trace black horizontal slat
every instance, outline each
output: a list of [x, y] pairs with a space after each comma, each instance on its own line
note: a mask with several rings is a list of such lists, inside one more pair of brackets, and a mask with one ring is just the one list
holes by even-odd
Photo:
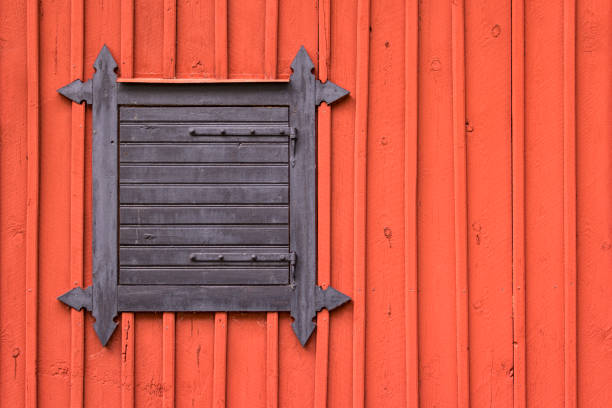
[[[184, 266], [189, 265], [201, 267], [205, 265], [201, 263], [191, 261], [192, 254], [197, 253], [241, 254], [246, 253], [253, 254], [288, 253], [288, 246], [264, 247], [250, 247], [246, 246], [240, 247], [128, 247], [122, 246], [120, 249], [120, 254], [119, 258], [121, 266], [176, 266], [180, 265]], [[231, 261], [231, 256], [225, 257]]]
[[257, 83], [246, 86], [240, 83], [208, 84], [141, 84], [117, 83], [117, 95], [118, 105], [170, 105], [174, 106], [197, 105], [286, 105], [290, 104], [290, 88], [288, 83]]
[[184, 312], [189, 311], [241, 311], [245, 312], [266, 311], [288, 311], [291, 307], [291, 301], [294, 291], [289, 285], [263, 286], [200, 286], [178, 285], [119, 285], [117, 290], [118, 298], [118, 311], [134, 312], [145, 311], [155, 312], [170, 311]]
[[[280, 123], [276, 126], [265, 126], [254, 122], [239, 125], [228, 123], [219, 123], [218, 126], [204, 127], [191, 124], [141, 124], [133, 123], [120, 125], [120, 141], [132, 143], [155, 142], [247, 142], [253, 141], [266, 142], [286, 142], [289, 134], [281, 135], [280, 130], [288, 130], [286, 123]], [[251, 134], [251, 130], [255, 130], [255, 134]], [[220, 133], [225, 130], [225, 134]]]
[[176, 144], [124, 144], [120, 146], [120, 163], [127, 163], [227, 163], [231, 162], [254, 163], [288, 163], [288, 144], [245, 143], [181, 144]]
[[287, 183], [289, 171], [287, 165], [121, 165], [120, 170], [120, 183], [170, 183], [174, 182], [191, 183]]
[[121, 123], [132, 122], [207, 122], [284, 122], [288, 121], [288, 107], [264, 107], [260, 106], [256, 107], [234, 106], [208, 106], [186, 107], [166, 106], [164, 107], [121, 107], [120, 112], [120, 119]]
[[288, 267], [282, 268], [274, 268], [267, 267], [263, 268], [149, 268], [145, 269], [139, 268], [120, 268], [120, 284], [155, 285], [284, 285], [288, 284], [289, 278]]
[[227, 206], [177, 206], [173, 207], [151, 206], [120, 206], [120, 222], [124, 224], [138, 224], [142, 225], [153, 224], [286, 224], [288, 220], [288, 206]]
[[127, 245], [288, 245], [288, 228], [284, 226], [192, 226], [176, 227], [172, 226], [164, 227], [146, 227], [120, 226], [120, 245]]
[[196, 185], [121, 185], [120, 190], [120, 204], [214, 204], [218, 203], [233, 204], [249, 204], [253, 203], [270, 204], [284, 204], [288, 202], [288, 187], [273, 185]]

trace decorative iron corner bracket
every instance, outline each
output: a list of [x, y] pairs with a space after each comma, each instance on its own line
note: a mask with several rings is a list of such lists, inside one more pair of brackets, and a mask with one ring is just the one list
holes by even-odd
[[[95, 319], [94, 329], [102, 345], [106, 345], [118, 325], [115, 320], [119, 312], [260, 312], [264, 311], [289, 312], [293, 318], [292, 327], [301, 344], [305, 345], [316, 327], [313, 320], [322, 308], [332, 310], [348, 302], [351, 298], [331, 287], [324, 289], [317, 285], [316, 174], [316, 108], [322, 102], [332, 104], [350, 93], [330, 81], [322, 83], [313, 75], [314, 65], [304, 47], [300, 48], [291, 65], [292, 73], [288, 82], [218, 83], [197, 83], [178, 85], [166, 83], [122, 83], [117, 81], [117, 65], [108, 48], [104, 45], [95, 61], [93, 78], [84, 82], [78, 79], [59, 89], [59, 93], [74, 102], [92, 104], [92, 202], [93, 224], [92, 259], [93, 285], [86, 288], [73, 288], [57, 299], [76, 310], [88, 309]], [[216, 277], [224, 282], [200, 281], [189, 284], [157, 278], [129, 278], [129, 268], [120, 269], [119, 254], [121, 245], [140, 238], [123, 234], [118, 215], [121, 209], [119, 194], [121, 182], [120, 125], [130, 110], [154, 109], [160, 115], [175, 115], [179, 109], [207, 109], [212, 107], [220, 111], [235, 109], [274, 109], [286, 112], [283, 124], [274, 123], [267, 126], [194, 126], [181, 118], [188, 131], [182, 137], [227, 137], [232, 139], [248, 137], [287, 137], [290, 169], [287, 175], [290, 192], [286, 197], [289, 238], [287, 253], [187, 252], [183, 266], [196, 266], [212, 261], [206, 268], [208, 275], [197, 275], [197, 280], [218, 272], [224, 272]], [[273, 280], [259, 284], [246, 277], [228, 279], [223, 269], [215, 270], [214, 265], [221, 263], [248, 264], [247, 269], [266, 268]], [[181, 237], [196, 241], [199, 246], [203, 241], [195, 234], [196, 238]], [[277, 272], [287, 267], [287, 276]], [[278, 150], [280, 144], [269, 144]]]
[[324, 83], [317, 79], [316, 84], [316, 96], [315, 103], [318, 107], [322, 102], [326, 102], [329, 105], [341, 99], [350, 93], [346, 90], [330, 81]]
[[60, 296], [56, 298], [68, 306], [73, 308], [78, 311], [84, 308], [89, 311], [92, 311], [92, 306], [93, 302], [92, 297], [92, 285], [84, 289], [76, 287]]
[[69, 84], [57, 90], [57, 92], [76, 103], [80, 104], [85, 101], [88, 104], [92, 104], [93, 100], [92, 98], [93, 94], [93, 84], [91, 79], [83, 83], [79, 78]]

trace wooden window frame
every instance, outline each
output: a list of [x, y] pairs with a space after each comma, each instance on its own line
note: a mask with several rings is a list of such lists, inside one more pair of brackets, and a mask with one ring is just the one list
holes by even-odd
[[[291, 66], [293, 72], [289, 81], [241, 82], [160, 83], [126, 82], [118, 81], [115, 72], [117, 65], [108, 48], [104, 45], [94, 64], [96, 71], [92, 79], [86, 82], [76, 80], [57, 91], [75, 103], [86, 102], [92, 106], [93, 132], [92, 176], [93, 180], [93, 285], [85, 289], [77, 287], [60, 296], [59, 300], [73, 308], [90, 310], [95, 318], [94, 329], [102, 344], [106, 346], [117, 325], [114, 319], [121, 312], [242, 311], [240, 312], [289, 311], [294, 319], [293, 330], [304, 346], [317, 325], [312, 320], [322, 308], [333, 309], [349, 301], [349, 297], [330, 287], [324, 290], [316, 284], [317, 252], [316, 220], [316, 107], [323, 101], [330, 104], [347, 95], [347, 91], [330, 82], [322, 83], [312, 74], [314, 66], [303, 46], [299, 51]], [[295, 130], [290, 139], [290, 164], [289, 232], [291, 275], [288, 285], [143, 285], [119, 284], [119, 125], [119, 108], [126, 106], [285, 106], [289, 107], [289, 127]]]

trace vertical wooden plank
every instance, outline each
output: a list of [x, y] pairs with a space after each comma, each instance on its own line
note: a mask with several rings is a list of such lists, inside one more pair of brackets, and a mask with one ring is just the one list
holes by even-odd
[[367, 146], [368, 116], [369, 54], [370, 12], [370, 0], [359, 0], [357, 4], [357, 50], [356, 67], [357, 67], [355, 96], [356, 100], [355, 127], [354, 169], [354, 264], [353, 321], [353, 408], [363, 408], [365, 404], [365, 354], [366, 272], [366, 240]]
[[228, 50], [227, 43], [228, 45], [227, 29], [228, 25], [227, 18], [227, 0], [215, 0], [215, 74], [218, 79], [228, 78]]
[[26, 267], [25, 271], [26, 291], [25, 385], [25, 408], [33, 408], [37, 407], [37, 374], [38, 294], [39, 200], [39, 67], [39, 0], [28, 0], [27, 5], [26, 35], [27, 49], [26, 69], [27, 73], [27, 158], [26, 225]]
[[[70, 188], [71, 192], [70, 209], [70, 279], [72, 286], [83, 287], [84, 231], [84, 205], [85, 115], [85, 104], [72, 103], [71, 156], [71, 167]], [[70, 404], [71, 408], [83, 407], [84, 373], [84, 311], [77, 311], [71, 308], [71, 358], [70, 381]], [[71, 47], [70, 52], [71, 68], [70, 79], [83, 79], [84, 51], [84, 0], [71, 0]]]
[[563, 134], [564, 113], [563, 98], [563, 2], [533, 0], [524, 2], [525, 12], [525, 241], [525, 248], [526, 348], [527, 407], [539, 406], [562, 407], [564, 402], [564, 247]]
[[512, 103], [512, 237], [513, 295], [513, 408], [526, 408], [527, 404], [526, 381], [526, 336], [525, 259], [525, 124], [524, 120], [525, 110], [525, 27], [524, 0], [512, 0]]
[[[162, 365], [163, 369], [162, 373], [163, 391], [162, 402], [163, 408], [173, 408], [175, 403], [175, 358], [176, 354], [175, 341], [176, 334], [175, 313], [169, 312], [163, 314]], [[177, 4], [176, 0], [164, 0], [163, 29], [163, 74], [164, 78], [171, 78], [175, 77], [176, 69], [176, 44]]]
[[[317, 211], [317, 264], [318, 280], [317, 284], [323, 288], [327, 288], [331, 282], [331, 149], [331, 111], [327, 103], [322, 102], [318, 108], [317, 125], [318, 129], [317, 140], [317, 196], [318, 200]], [[317, 315], [316, 349], [315, 364], [314, 404], [315, 408], [325, 408], [327, 404], [328, 371], [329, 353], [329, 311], [323, 308]], [[331, 29], [330, 0], [321, 0], [318, 4], [318, 77], [321, 82], [327, 82], [329, 73]]]
[[25, 361], [26, 287], [25, 274], [27, 237], [25, 236], [27, 204], [26, 200], [28, 191], [27, 180], [30, 162], [27, 158], [26, 144], [28, 137], [28, 81], [29, 75], [23, 64], [30, 50], [27, 46], [27, 2], [0, 2], [0, 12], [3, 22], [0, 26], [0, 38], [4, 39], [4, 46], [1, 51], [0, 68], [3, 83], [0, 98], [0, 129], [2, 129], [2, 148], [0, 152], [0, 257], [2, 261], [0, 273], [0, 324], [2, 328], [2, 340], [0, 346], [0, 407], [25, 407]]
[[121, 408], [130, 408], [134, 407], [134, 385], [135, 351], [134, 342], [135, 332], [134, 327], [135, 321], [133, 313], [122, 312], [121, 352]]
[[[227, 336], [227, 313], [223, 312], [215, 313], [213, 369], [213, 408], [220, 408], [225, 407], [226, 400]], [[227, 38], [227, 0], [215, 0], [215, 74], [218, 79], [223, 79], [228, 77]]]
[[418, 267], [417, 258], [418, 254], [417, 243], [417, 193], [418, 125], [418, 71], [419, 13], [418, 0], [408, 0], [405, 4], [405, 116], [404, 179], [404, 221], [405, 247], [404, 251], [405, 287], [405, 332], [406, 376], [406, 406], [410, 408], [419, 408], [419, 376], [418, 339]]
[[577, 404], [577, 323], [576, 319], [577, 307], [577, 297], [576, 282], [577, 276], [576, 253], [576, 120], [576, 6], [576, 0], [564, 0], [563, 35], [563, 104], [564, 108], [563, 117], [563, 206], [564, 278], [564, 394], [565, 408], [575, 408]]
[[266, 328], [266, 408], [278, 408], [278, 355], [279, 351], [278, 326], [278, 313], [274, 312], [267, 313]]
[[[357, 23], [356, 3], [352, 0], [331, 0], [330, 62], [328, 69], [328, 77], [334, 78], [334, 82], [351, 91], [349, 96], [333, 107], [331, 149], [333, 153], [331, 164], [331, 198], [332, 202], [331, 233], [333, 249], [330, 271], [334, 287], [344, 293], [352, 295], [353, 285], [353, 218], [354, 156], [353, 147], [355, 139], [354, 134], [355, 94], [356, 29]], [[333, 318], [330, 324], [329, 347], [329, 364], [327, 386], [327, 403], [329, 407], [351, 406], [352, 396], [352, 333], [353, 329], [352, 304], [332, 311]]]
[[577, 233], [577, 328], [578, 332], [577, 345], [578, 392], [576, 404], [580, 407], [597, 407], [610, 405], [612, 398], [612, 369], [611, 339], [609, 329], [612, 325], [612, 297], [609, 290], [611, 281], [612, 261], [612, 122], [612, 100], [610, 67], [612, 62], [612, 4], [609, 0], [589, 0], [576, 3], [576, 107]]
[[[278, 408], [278, 382], [279, 368], [278, 364], [279, 346], [278, 313], [274, 312], [268, 312], [266, 319], [266, 408]], [[278, 37], [278, 0], [266, 0], [265, 11], [265, 28], [264, 51], [264, 77], [267, 79], [276, 79], [277, 71]]]
[[120, 17], [121, 31], [121, 46], [120, 55], [121, 53], [120, 72], [121, 76], [125, 78], [129, 78], [133, 77], [134, 71], [133, 61], [134, 49], [134, 0], [121, 0], [121, 13]]
[[264, 74], [266, 79], [274, 79], [277, 75], [278, 34], [278, 0], [266, 0], [265, 7], [265, 29], [264, 52]]
[[173, 408], [175, 403], [175, 355], [176, 351], [175, 346], [175, 313], [168, 312], [163, 314], [163, 337], [162, 341], [163, 365], [163, 389], [162, 404], [163, 408]]
[[464, 0], [459, 0], [452, 3], [452, 78], [453, 112], [454, 189], [455, 260], [457, 355], [458, 408], [469, 408], [469, 381], [468, 330], [468, 293], [467, 242], [467, 175], [465, 117], [465, 53]]
[[512, 404], [513, 381], [512, 364], [513, 355], [512, 334], [512, 241], [511, 85], [511, 2], [507, 0], [494, 3], [483, 0], [473, 0], [466, 3], [465, 16], [466, 151], [467, 157], [467, 220], [469, 315], [469, 374], [470, 405], [475, 406], [494, 406], [500, 408], [510, 408]]
[[176, 70], [176, 31], [177, 7], [176, 0], [164, 0], [164, 13], [163, 22], [164, 26], [163, 37], [163, 74], [164, 78], [174, 78]]
[[[134, 375], [135, 367], [134, 328], [135, 322], [134, 313], [122, 312], [121, 350], [121, 408], [134, 408]], [[120, 73], [122, 77], [128, 78], [133, 77], [134, 71], [134, 0], [121, 0], [120, 20], [121, 40]]]
[[[405, 2], [396, 1], [388, 4], [371, 2], [370, 58], [367, 151], [366, 260], [366, 349], [365, 372], [366, 407], [375, 405], [396, 407], [405, 405], [406, 342], [405, 337], [405, 296], [404, 187], [405, 136], [404, 131], [405, 110], [404, 101], [406, 94], [404, 83], [406, 75], [403, 62], [405, 50]], [[398, 373], [391, 376], [389, 372]]]
[[219, 312], [215, 314], [214, 342], [213, 369], [213, 408], [220, 408], [225, 407], [226, 395], [226, 378], [227, 356], [227, 313], [223, 312]]

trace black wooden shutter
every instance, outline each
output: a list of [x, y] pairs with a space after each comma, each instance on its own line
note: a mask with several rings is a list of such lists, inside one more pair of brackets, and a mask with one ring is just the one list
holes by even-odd
[[324, 291], [316, 285], [316, 155], [315, 108], [322, 100], [331, 103], [349, 93], [330, 82], [322, 84], [312, 74], [313, 64], [302, 47], [292, 64], [293, 73], [289, 82], [166, 84], [121, 83], [116, 81], [116, 63], [105, 46], [96, 60], [94, 79], [83, 83], [77, 80], [58, 91], [75, 102], [88, 101], [93, 107], [93, 286], [86, 289], [75, 288], [59, 298], [71, 307], [91, 309], [96, 320], [94, 327], [102, 343], [106, 344], [116, 326], [113, 318], [121, 311], [289, 311], [294, 318], [293, 328], [301, 343], [305, 344], [315, 327], [313, 318], [322, 307], [332, 309], [348, 301], [348, 297], [330, 287]]

